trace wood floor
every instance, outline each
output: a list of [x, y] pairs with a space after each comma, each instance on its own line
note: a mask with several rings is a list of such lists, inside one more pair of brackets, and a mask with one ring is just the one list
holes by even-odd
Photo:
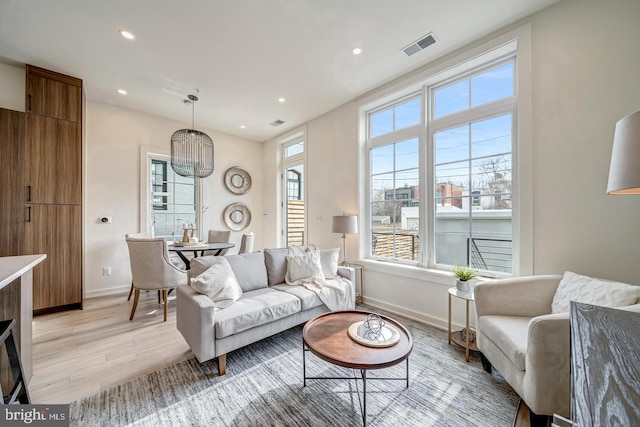
[[132, 304], [127, 298], [127, 293], [85, 300], [85, 309], [35, 317], [33, 323], [33, 375], [30, 385], [30, 393], [33, 403], [68, 403], [182, 360], [192, 358], [193, 354], [176, 327], [175, 301], [170, 295], [168, 321], [163, 323], [163, 305], [158, 303], [156, 292], [142, 292], [134, 320], [130, 322], [129, 317]]
[[[132, 303], [126, 299], [127, 293], [84, 300], [86, 309], [35, 317], [33, 324], [33, 377], [30, 384], [30, 393], [33, 403], [69, 403], [182, 360], [192, 358], [193, 354], [176, 327], [175, 301], [170, 296], [168, 322], [163, 322], [163, 305], [158, 303], [156, 292], [142, 292], [134, 320], [128, 321]], [[529, 411], [525, 404], [521, 404], [514, 421], [514, 427], [529, 427]]]

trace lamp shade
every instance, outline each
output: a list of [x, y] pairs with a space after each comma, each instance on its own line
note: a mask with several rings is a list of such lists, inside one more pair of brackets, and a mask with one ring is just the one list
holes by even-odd
[[607, 194], [640, 194], [640, 110], [619, 120], [616, 125], [609, 174], [607, 190]]
[[346, 215], [340, 216], [333, 216], [332, 227], [332, 232], [335, 233], [350, 234], [354, 234], [358, 233], [357, 220], [357, 216], [353, 215], [354, 216]]

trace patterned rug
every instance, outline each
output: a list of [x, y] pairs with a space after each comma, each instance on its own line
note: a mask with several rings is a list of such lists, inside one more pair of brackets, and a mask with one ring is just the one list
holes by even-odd
[[[357, 426], [362, 424], [359, 394], [362, 390], [362, 380], [308, 380], [306, 388], [302, 386], [302, 325], [227, 354], [227, 374], [219, 378], [214, 361], [199, 364], [195, 358], [171, 366], [73, 403], [70, 409], [71, 425], [84, 426]], [[474, 357], [467, 363], [461, 350], [447, 344], [446, 333], [398, 316], [391, 316], [405, 325], [413, 336], [414, 346], [410, 359], [410, 386], [406, 389], [403, 381], [367, 381], [367, 425], [372, 426], [512, 426], [519, 398], [507, 383], [497, 381], [483, 370], [478, 357]], [[353, 376], [355, 371], [332, 366], [307, 352], [307, 376]], [[405, 377], [405, 363], [393, 367], [369, 372], [368, 379], [376, 376]]]

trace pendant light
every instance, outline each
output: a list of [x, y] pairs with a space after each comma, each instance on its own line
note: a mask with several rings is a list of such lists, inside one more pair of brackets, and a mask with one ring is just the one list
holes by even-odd
[[179, 175], [186, 177], [191, 177], [202, 178], [210, 176], [214, 169], [214, 145], [212, 139], [205, 133], [194, 129], [194, 105], [198, 98], [194, 95], [189, 95], [188, 97], [192, 105], [192, 129], [181, 129], [173, 133], [171, 140], [171, 165], [173, 170]]

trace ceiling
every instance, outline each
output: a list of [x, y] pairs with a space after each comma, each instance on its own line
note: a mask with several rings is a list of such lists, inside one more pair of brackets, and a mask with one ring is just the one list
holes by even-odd
[[[195, 105], [196, 128], [208, 128], [258, 141], [264, 141], [322, 114], [386, 82], [506, 25], [559, 1], [555, 0], [181, 0], [3, 0], [0, 4], [0, 62], [11, 64], [30, 64], [84, 79], [87, 98], [190, 123], [192, 110], [182, 102], [197, 89], [200, 100]], [[409, 58], [400, 49], [430, 32], [435, 32], [437, 43]], [[130, 30], [137, 38], [130, 42], [119, 35], [120, 28]], [[277, 127], [269, 125], [278, 118], [286, 123]], [[351, 53], [356, 46], [362, 49], [360, 56]], [[117, 94], [119, 88], [126, 89], [127, 95]]]

